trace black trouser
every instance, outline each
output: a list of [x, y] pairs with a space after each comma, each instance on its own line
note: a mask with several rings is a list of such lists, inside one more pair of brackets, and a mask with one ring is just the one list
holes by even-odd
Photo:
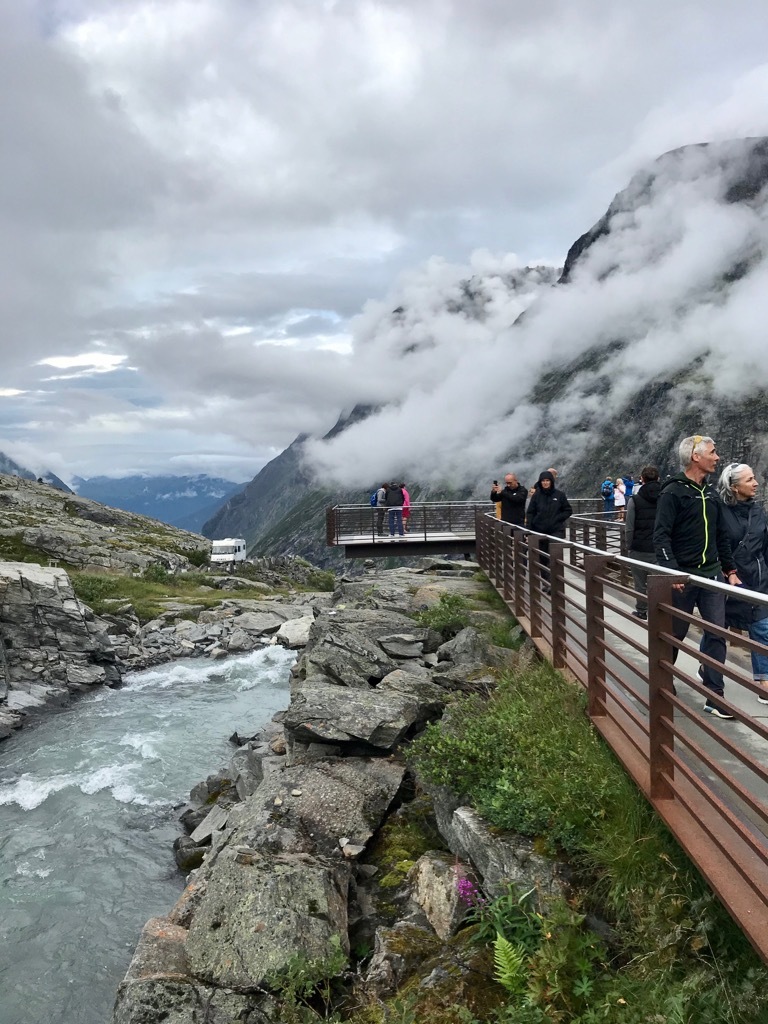
[[379, 535], [383, 535], [384, 520], [386, 508], [380, 506], [377, 512], [377, 532]]
[[[636, 566], [631, 566], [631, 573], [633, 578], [634, 590], [643, 595], [647, 595], [647, 578], [651, 570]], [[634, 560], [645, 562], [651, 564], [657, 564], [655, 553], [632, 550], [630, 550], [629, 557]], [[648, 607], [647, 600], [641, 597], [637, 597], [635, 602], [636, 606], [636, 611], [642, 614], [647, 614]]]
[[[696, 606], [703, 620], [721, 627], [725, 627], [725, 595], [705, 588], [693, 583], [688, 583], [682, 591], [676, 590], [672, 592], [674, 607], [691, 614]], [[700, 649], [702, 653], [723, 664], [725, 663], [727, 647], [725, 638], [709, 633], [705, 628], [700, 645]], [[716, 694], [722, 696], [724, 692], [723, 674], [704, 664], [701, 673], [704, 685]], [[673, 634], [677, 640], [683, 640], [687, 635], [690, 623], [680, 619], [673, 618]], [[673, 664], [676, 659], [678, 652], [677, 647], [673, 651]], [[715, 577], [716, 581], [722, 582], [722, 577]]]

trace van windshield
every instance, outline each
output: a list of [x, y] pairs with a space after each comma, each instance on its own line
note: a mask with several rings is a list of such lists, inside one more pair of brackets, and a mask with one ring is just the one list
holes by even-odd
[[230, 545], [214, 545], [212, 554], [234, 554], [236, 550], [234, 546]]

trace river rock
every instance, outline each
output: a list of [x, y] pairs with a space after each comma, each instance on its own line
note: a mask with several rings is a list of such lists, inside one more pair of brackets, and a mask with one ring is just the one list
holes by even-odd
[[478, 813], [470, 807], [461, 806], [452, 813], [450, 824], [437, 818], [441, 832], [453, 853], [473, 864], [481, 878], [485, 892], [493, 898], [501, 895], [509, 883], [514, 884], [519, 893], [532, 892], [533, 903], [540, 911], [546, 913], [554, 898], [567, 894], [568, 873], [565, 865], [536, 853], [533, 840], [514, 834], [499, 835], [491, 829]]
[[303, 648], [308, 642], [311, 628], [314, 622], [314, 616], [304, 616], [300, 618], [288, 620], [282, 624], [276, 634], [278, 643], [289, 649]]
[[232, 1024], [236, 1021], [247, 1021], [251, 1024], [267, 1024], [275, 1018], [260, 1011], [253, 997], [221, 989], [208, 988], [190, 974], [186, 953], [187, 931], [163, 918], [153, 918], [145, 925], [128, 971], [118, 990], [114, 1011], [113, 1024], [199, 1024]]
[[441, 939], [447, 940], [456, 932], [466, 912], [466, 904], [459, 899], [457, 881], [467, 873], [467, 868], [462, 870], [453, 858], [443, 853], [431, 851], [421, 856], [409, 873], [408, 879], [412, 887], [411, 897], [422, 909], [432, 928]]
[[227, 846], [221, 853], [191, 922], [186, 944], [186, 953], [192, 973], [207, 983], [243, 991], [254, 990], [266, 982], [270, 973], [278, 971], [299, 953], [313, 960], [326, 956], [333, 937], [337, 938], [344, 953], [348, 954], [347, 895], [350, 869], [345, 862], [329, 863], [294, 854], [265, 855], [254, 850], [249, 857]]
[[[359, 688], [340, 687], [331, 683], [311, 681], [295, 684], [290, 705], [282, 719], [287, 733], [300, 742], [342, 743], [361, 742], [383, 749], [391, 749], [415, 725], [424, 723], [436, 714], [443, 702], [437, 687], [422, 683], [402, 672], [398, 679], [386, 686]], [[425, 686], [430, 687], [429, 696], [420, 697], [419, 692]], [[396, 675], [393, 671], [388, 677]]]

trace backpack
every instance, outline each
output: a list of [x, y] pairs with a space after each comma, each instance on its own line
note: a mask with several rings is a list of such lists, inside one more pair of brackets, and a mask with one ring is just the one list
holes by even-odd
[[375, 491], [371, 494], [370, 499], [370, 506], [374, 507], [377, 506], [377, 491]]
[[614, 496], [614, 486], [612, 482], [608, 480], [605, 480], [601, 487], [601, 495], [604, 497], [610, 497]]

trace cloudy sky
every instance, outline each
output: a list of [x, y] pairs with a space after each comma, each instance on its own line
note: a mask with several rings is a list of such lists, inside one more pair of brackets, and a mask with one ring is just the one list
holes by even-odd
[[[394, 389], [408, 386], [391, 366], [397, 355], [371, 324], [416, 288], [424, 305], [474, 271], [495, 280], [528, 263], [561, 264], [570, 243], [596, 220], [638, 167], [667, 149], [692, 142], [768, 133], [768, 10], [750, 0], [613, 1], [386, 0], [0, 0], [0, 212], [1, 310], [0, 449], [39, 473], [48, 467], [62, 476], [203, 471], [245, 481], [300, 432], [323, 432], [358, 399], [391, 400]], [[504, 316], [526, 307], [528, 285], [522, 280]], [[421, 371], [408, 401], [418, 405], [432, 378]], [[437, 431], [421, 461], [439, 459]]]

